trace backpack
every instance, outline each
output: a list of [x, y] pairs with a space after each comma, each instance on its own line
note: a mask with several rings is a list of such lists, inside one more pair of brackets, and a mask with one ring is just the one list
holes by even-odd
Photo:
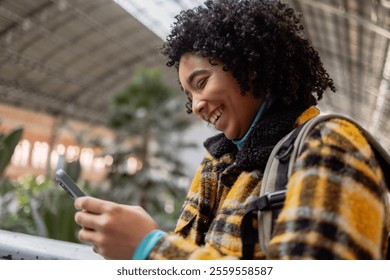
[[[280, 211], [283, 206], [287, 190], [286, 187], [288, 180], [292, 173], [294, 164], [301, 152], [304, 145], [304, 140], [311, 130], [318, 124], [332, 118], [337, 118], [346, 120], [354, 124], [362, 133], [372, 148], [384, 174], [386, 185], [389, 191], [388, 196], [390, 201], [390, 156], [371, 134], [353, 120], [345, 116], [336, 114], [328, 114], [326, 115], [319, 115], [311, 119], [294, 129], [277, 143], [273, 149], [267, 162], [262, 181], [259, 197], [247, 206], [241, 225], [242, 255], [242, 259], [253, 259], [256, 236], [256, 232], [253, 227], [253, 213], [257, 210], [258, 228], [258, 237], [261, 250], [266, 254], [267, 252], [267, 245], [271, 238], [274, 224]], [[386, 259], [390, 259], [390, 248], [388, 248]]]

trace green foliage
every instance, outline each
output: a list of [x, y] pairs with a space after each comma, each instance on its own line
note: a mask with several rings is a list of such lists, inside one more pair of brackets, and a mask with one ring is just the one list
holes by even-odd
[[[180, 158], [180, 150], [194, 146], [190, 143], [184, 143], [180, 134], [190, 126], [190, 121], [184, 113], [183, 104], [176, 96], [176, 92], [165, 84], [162, 79], [161, 74], [158, 70], [150, 69], [141, 69], [135, 72], [127, 88], [115, 95], [112, 100], [112, 107], [109, 125], [121, 132], [121, 137], [117, 138], [116, 149], [111, 154], [115, 160], [109, 177], [111, 184], [109, 192], [105, 194], [106, 198], [123, 203], [135, 204], [143, 207], [163, 226], [171, 228], [176, 220], [179, 211], [183, 202], [186, 191], [179, 182], [187, 178], [186, 167]], [[142, 164], [142, 169], [134, 174], [129, 174], [126, 169], [126, 162], [129, 156], [135, 156]], [[130, 148], [128, 144], [128, 138], [137, 140]]]
[[[12, 181], [3, 175], [6, 168], [10, 162], [15, 148], [22, 136], [23, 132], [22, 128], [12, 130], [9, 134], [0, 134], [0, 224], [2, 229], [11, 231], [43, 236], [55, 239], [78, 242], [77, 235], [78, 226], [74, 221], [75, 208], [72, 201], [68, 196], [51, 178], [43, 176], [35, 177], [29, 174], [22, 176], [16, 181]], [[66, 165], [65, 168], [76, 181], [79, 177], [81, 171], [79, 162], [74, 162]], [[97, 194], [96, 189], [92, 189], [89, 185], [84, 184], [90, 194]]]
[[15, 129], [8, 134], [0, 134], [0, 177], [1, 177], [10, 161], [14, 152], [14, 150], [16, 146], [20, 140], [23, 134], [23, 128], [17, 128], [19, 129]]
[[[50, 178], [43, 176], [35, 177], [31, 175], [25, 175], [20, 177], [17, 181], [9, 184], [8, 189], [10, 190], [3, 198], [3, 210], [0, 219], [2, 229], [35, 235], [44, 236], [49, 238], [74, 242], [78, 243], [77, 233], [79, 228], [74, 221], [74, 215], [76, 211], [73, 204], [73, 200]], [[98, 189], [92, 187], [86, 183], [80, 182], [81, 187], [92, 195], [99, 196]]]
[[[114, 163], [107, 179], [110, 183], [110, 187], [107, 192], [100, 191], [99, 187], [91, 185], [87, 182], [80, 181], [81, 170], [80, 163], [76, 161], [62, 166], [81, 187], [90, 195], [126, 204], [141, 205], [153, 216], [163, 229], [171, 230], [176, 222], [186, 191], [181, 182], [187, 180], [186, 167], [179, 157], [181, 150], [194, 146], [190, 143], [184, 143], [179, 134], [191, 125], [184, 112], [182, 101], [175, 98], [176, 92], [163, 83], [161, 75], [157, 70], [141, 69], [135, 73], [128, 87], [113, 97], [111, 114], [109, 125], [118, 130], [118, 137], [113, 147], [105, 147], [109, 154], [113, 156]], [[25, 175], [13, 182], [1, 175], [9, 163], [15, 148], [22, 135], [23, 129], [16, 129], [7, 135], [0, 135], [0, 224], [2, 229], [69, 241], [78, 242], [77, 236], [78, 226], [74, 221], [75, 210], [72, 201], [62, 189], [50, 177]], [[142, 164], [142, 168], [134, 174], [130, 174], [127, 169], [126, 163], [129, 156], [135, 156]], [[129, 147], [129, 139], [137, 140]]]
[[142, 131], [148, 130], [159, 131], [165, 130], [168, 134], [174, 131], [182, 131], [188, 127], [189, 123], [188, 119], [184, 118], [180, 116], [183, 111], [182, 104], [175, 98], [176, 92], [165, 84], [159, 71], [154, 69], [138, 69], [134, 74], [128, 86], [123, 90], [117, 93], [112, 99], [112, 103], [111, 116], [108, 123], [110, 127], [124, 131], [129, 135], [134, 132], [136, 136]]
[[[44, 182], [46, 185], [46, 191], [41, 194], [41, 198], [39, 212], [43, 220], [46, 227], [48, 237], [50, 238], [74, 242], [76, 243], [80, 242], [77, 237], [77, 233], [80, 227], [74, 222], [74, 216], [77, 210], [74, 207], [74, 202], [58, 185], [58, 184], [49, 179]], [[78, 185], [88, 193], [93, 196], [99, 196], [99, 190], [93, 187], [87, 182], [80, 182], [79, 180]]]

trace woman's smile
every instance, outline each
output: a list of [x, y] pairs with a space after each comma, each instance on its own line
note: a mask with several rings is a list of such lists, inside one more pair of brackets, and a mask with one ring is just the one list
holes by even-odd
[[222, 106], [218, 108], [214, 111], [213, 112], [209, 118], [208, 117], [208, 122], [214, 125], [215, 126], [217, 122], [223, 113], [223, 106]]

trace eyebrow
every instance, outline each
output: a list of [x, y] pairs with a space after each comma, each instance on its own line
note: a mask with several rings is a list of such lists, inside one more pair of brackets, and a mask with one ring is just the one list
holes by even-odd
[[195, 70], [191, 73], [187, 79], [187, 83], [190, 84], [191, 84], [195, 77], [197, 76], [208, 72], [208, 70], [204, 69], [199, 69]]

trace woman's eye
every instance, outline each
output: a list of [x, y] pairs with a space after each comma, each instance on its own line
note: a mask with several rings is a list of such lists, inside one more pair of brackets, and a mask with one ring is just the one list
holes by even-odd
[[205, 88], [204, 87], [207, 81], [207, 78], [203, 78], [205, 79], [201, 79], [198, 83], [197, 85], [199, 89]]

